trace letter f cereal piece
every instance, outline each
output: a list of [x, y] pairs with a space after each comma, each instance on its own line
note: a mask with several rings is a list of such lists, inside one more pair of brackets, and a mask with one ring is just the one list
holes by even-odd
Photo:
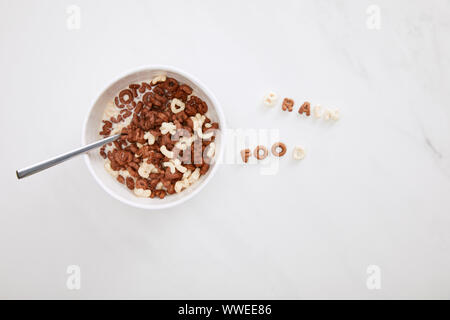
[[244, 149], [239, 153], [241, 153], [241, 157], [244, 163], [247, 163], [250, 156], [251, 156], [251, 152], [250, 149]]

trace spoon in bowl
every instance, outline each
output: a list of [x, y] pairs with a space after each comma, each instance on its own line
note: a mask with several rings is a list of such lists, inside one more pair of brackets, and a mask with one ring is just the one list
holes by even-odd
[[54, 157], [36, 164], [16, 171], [16, 175], [18, 179], [21, 179], [39, 172], [61, 163], [73, 157], [86, 152], [93, 149], [103, 146], [103, 145], [114, 141], [118, 139], [121, 135], [120, 133], [115, 135], [105, 138], [82, 147], [76, 149]]

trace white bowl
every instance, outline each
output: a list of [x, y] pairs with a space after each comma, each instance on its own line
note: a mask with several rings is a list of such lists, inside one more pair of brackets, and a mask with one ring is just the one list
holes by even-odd
[[105, 160], [99, 154], [99, 150], [94, 150], [85, 154], [85, 160], [89, 170], [95, 179], [104, 190], [113, 197], [124, 203], [136, 207], [147, 209], [159, 209], [172, 207], [182, 203], [197, 194], [210, 180], [214, 175], [217, 169], [224, 151], [224, 131], [226, 126], [224, 115], [219, 103], [210, 90], [193, 76], [176, 68], [167, 66], [156, 65], [152, 66], [144, 66], [128, 72], [112, 81], [99, 95], [92, 105], [84, 124], [82, 139], [82, 144], [87, 144], [103, 138], [99, 134], [103, 113], [108, 102], [112, 101], [118, 92], [132, 83], [139, 83], [143, 81], [147, 81], [162, 73], [190, 86], [194, 90], [194, 94], [198, 96], [208, 104], [208, 117], [214, 122], [218, 122], [220, 129], [215, 141], [216, 147], [216, 152], [214, 161], [206, 175], [202, 176], [197, 182], [181, 192], [177, 194], [168, 195], [164, 199], [154, 198], [139, 198], [132, 192], [122, 184], [121, 184], [106, 171], [104, 167]]

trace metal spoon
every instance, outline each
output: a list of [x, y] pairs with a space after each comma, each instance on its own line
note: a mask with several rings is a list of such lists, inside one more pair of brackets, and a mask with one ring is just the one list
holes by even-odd
[[61, 163], [75, 156], [86, 152], [92, 149], [98, 148], [105, 144], [112, 142], [118, 139], [122, 134], [117, 134], [112, 136], [111, 136], [79, 148], [60, 155], [47, 160], [25, 168], [16, 171], [17, 178], [21, 179]]

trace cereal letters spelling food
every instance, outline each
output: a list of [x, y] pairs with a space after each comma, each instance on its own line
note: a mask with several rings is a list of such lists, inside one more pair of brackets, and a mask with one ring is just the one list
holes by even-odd
[[[281, 157], [285, 155], [287, 148], [285, 144], [281, 142], [277, 142], [272, 145], [271, 150], [272, 154], [277, 157]], [[253, 154], [254, 156], [257, 160], [261, 160], [265, 159], [268, 155], [269, 153], [268, 149], [264, 146], [262, 145], [258, 145], [254, 150]], [[244, 149], [240, 151], [240, 152], [243, 163], [247, 163], [249, 158], [252, 154], [250, 150], [251, 149]]]

